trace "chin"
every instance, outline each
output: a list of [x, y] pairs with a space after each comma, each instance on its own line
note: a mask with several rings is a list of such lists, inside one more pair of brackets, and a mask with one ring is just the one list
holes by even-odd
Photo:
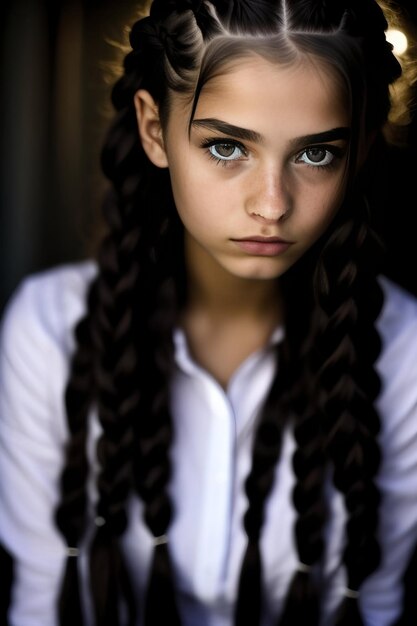
[[250, 280], [265, 280], [265, 281], [278, 279], [282, 275], [291, 267], [292, 263], [283, 265], [279, 267], [267, 267], [266, 264], [256, 263], [257, 267], [252, 266], [251, 268], [224, 268], [231, 274], [239, 278]]

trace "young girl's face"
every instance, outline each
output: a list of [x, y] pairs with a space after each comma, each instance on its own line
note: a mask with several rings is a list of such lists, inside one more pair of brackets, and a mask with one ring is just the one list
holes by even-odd
[[326, 229], [339, 207], [343, 191], [349, 136], [349, 114], [341, 93], [340, 84], [317, 63], [310, 62], [284, 67], [254, 55], [242, 60], [222, 75], [215, 77], [205, 85], [200, 96], [189, 135], [189, 110], [177, 95], [174, 99], [164, 138], [164, 147], [170, 172], [174, 197], [179, 215], [185, 227], [187, 263], [209, 262], [213, 267], [241, 278], [260, 279], [275, 279], [295, 263]]

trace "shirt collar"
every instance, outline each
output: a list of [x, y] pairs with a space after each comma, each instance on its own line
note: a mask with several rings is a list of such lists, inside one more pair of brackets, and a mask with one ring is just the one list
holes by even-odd
[[[184, 330], [180, 327], [176, 327], [174, 330], [174, 337], [175, 361], [180, 368], [186, 372], [190, 373], [191, 371], [195, 371], [196, 364], [189, 350], [187, 339]], [[284, 339], [284, 327], [281, 325], [275, 328], [262, 351], [265, 352], [271, 347], [279, 344]]]

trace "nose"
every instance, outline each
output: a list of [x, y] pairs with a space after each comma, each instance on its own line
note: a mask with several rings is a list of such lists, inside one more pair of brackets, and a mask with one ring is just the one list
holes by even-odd
[[246, 209], [250, 216], [260, 223], [267, 224], [274, 224], [287, 218], [291, 208], [291, 197], [288, 187], [288, 181], [285, 180], [285, 173], [279, 170], [275, 167], [270, 167], [256, 173], [252, 181], [251, 189], [246, 202]]

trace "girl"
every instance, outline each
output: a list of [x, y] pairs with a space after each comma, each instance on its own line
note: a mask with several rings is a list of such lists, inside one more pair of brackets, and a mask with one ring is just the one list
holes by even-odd
[[153, 0], [149, 15], [133, 25], [123, 75], [112, 91], [116, 115], [103, 150], [103, 168], [112, 185], [103, 206], [108, 226], [97, 260], [57, 268], [27, 279], [11, 300], [3, 322], [1, 373], [1, 539], [15, 563], [9, 618], [11, 626], [53, 625], [238, 626], [276, 625], [377, 626], [417, 623], [412, 604], [412, 554], [417, 535], [417, 300], [380, 274], [378, 242], [370, 226], [366, 197], [367, 175], [390, 110], [390, 87], [402, 71], [385, 38], [386, 18], [375, 0]]

